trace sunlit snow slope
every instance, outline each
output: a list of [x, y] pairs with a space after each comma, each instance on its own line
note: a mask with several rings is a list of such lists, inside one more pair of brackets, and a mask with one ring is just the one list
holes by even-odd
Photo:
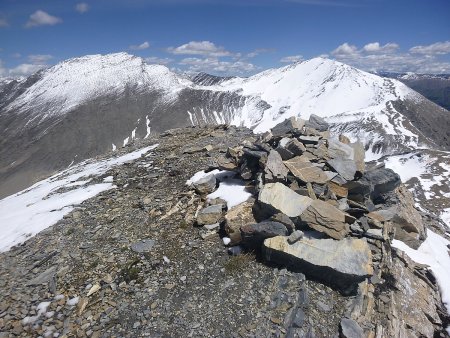
[[123, 53], [104, 55], [92, 55], [68, 60], [19, 81], [2, 81], [0, 87], [0, 198], [20, 190], [56, 171], [82, 160], [131, 143], [135, 139], [147, 137], [151, 134], [182, 126], [226, 123], [254, 128], [255, 132], [264, 132], [289, 116], [308, 117], [313, 113], [326, 118], [331, 123], [334, 131], [362, 140], [366, 145], [367, 159], [378, 159], [385, 155], [402, 153], [421, 148], [436, 149], [440, 147], [450, 149], [450, 119], [446, 110], [432, 103], [396, 80], [379, 77], [329, 59], [317, 58], [276, 69], [271, 69], [247, 78], [224, 78], [202, 74], [190, 79], [159, 65], [148, 65], [142, 58]]

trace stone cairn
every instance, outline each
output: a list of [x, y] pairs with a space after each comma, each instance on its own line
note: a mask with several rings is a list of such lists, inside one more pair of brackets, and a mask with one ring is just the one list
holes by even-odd
[[[306, 277], [331, 287], [345, 296], [364, 293], [367, 313], [351, 314], [348, 318], [367, 318], [373, 299], [373, 295], [377, 283], [382, 283], [384, 272], [392, 267], [390, 242], [394, 238], [400, 239], [416, 249], [426, 237], [420, 214], [415, 208], [412, 196], [401, 183], [399, 175], [381, 165], [367, 169], [364, 159], [365, 151], [362, 142], [352, 142], [344, 135], [330, 136], [329, 125], [323, 119], [312, 114], [308, 121], [292, 117], [277, 125], [269, 132], [258, 136], [255, 142], [245, 141], [238, 147], [228, 148], [226, 155], [217, 160], [217, 164], [207, 170], [219, 169], [233, 172], [246, 183], [247, 190], [254, 196], [239, 205], [228, 208], [225, 200], [205, 198], [205, 205], [196, 212], [196, 224], [204, 228], [204, 236], [220, 234], [231, 255], [238, 255], [247, 251], [256, 252], [267, 263], [303, 273]], [[203, 197], [217, 189], [220, 180], [211, 173], [193, 184], [197, 193]], [[349, 323], [341, 324], [341, 330], [353, 325], [349, 330], [362, 330], [354, 320]]]

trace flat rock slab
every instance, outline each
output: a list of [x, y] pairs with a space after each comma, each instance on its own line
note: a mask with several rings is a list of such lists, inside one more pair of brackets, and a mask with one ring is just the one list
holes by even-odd
[[314, 183], [323, 184], [329, 181], [330, 179], [329, 175], [309, 161], [298, 156], [283, 163], [288, 167], [292, 174], [303, 182], [308, 183]]
[[289, 244], [287, 237], [281, 236], [265, 239], [263, 246], [264, 254], [267, 261], [283, 265], [295, 271], [303, 272], [308, 278], [315, 279], [337, 289], [345, 295], [353, 294], [356, 292], [358, 283], [371, 276], [373, 272], [371, 252], [369, 246], [365, 240], [350, 238], [338, 241], [331, 239], [311, 239], [303, 238], [293, 244]]
[[155, 244], [155, 241], [151, 239], [144, 239], [137, 242], [131, 244], [131, 250], [138, 253], [143, 253], [151, 251], [151, 250]]
[[342, 239], [350, 232], [349, 227], [345, 220], [345, 213], [328, 203], [320, 200], [314, 200], [308, 208], [304, 211], [300, 217], [302, 222], [304, 222], [311, 228], [327, 235], [335, 239]]
[[260, 190], [258, 199], [260, 204], [263, 208], [268, 209], [267, 211], [274, 213], [279, 212], [283, 213], [289, 217], [294, 218], [298, 217], [306, 210], [313, 200], [306, 196], [302, 196], [280, 183], [268, 183]]

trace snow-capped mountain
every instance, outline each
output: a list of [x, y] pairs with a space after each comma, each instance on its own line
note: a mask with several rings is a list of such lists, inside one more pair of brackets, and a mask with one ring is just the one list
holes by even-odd
[[70, 164], [125, 145], [135, 138], [146, 138], [149, 134], [183, 126], [225, 123], [245, 126], [260, 132], [267, 130], [291, 115], [306, 118], [313, 113], [326, 118], [336, 130], [364, 141], [369, 158], [375, 159], [387, 154], [393, 154], [419, 148], [450, 147], [450, 121], [448, 111], [432, 103], [397, 80], [379, 77], [332, 60], [317, 58], [276, 69], [270, 69], [249, 78], [221, 78], [201, 73], [192, 79], [175, 73], [160, 65], [149, 65], [141, 58], [124, 53], [104, 55], [93, 55], [68, 60], [21, 80], [3, 81], [0, 86], [0, 198], [13, 193]]

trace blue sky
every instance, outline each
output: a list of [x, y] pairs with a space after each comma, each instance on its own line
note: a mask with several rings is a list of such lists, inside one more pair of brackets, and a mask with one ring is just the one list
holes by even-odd
[[204, 71], [220, 75], [250, 75], [265, 69], [322, 55], [371, 71], [412, 71], [426, 73], [450, 73], [450, 0], [146, 0], [90, 0], [82, 1], [60, 0], [0, 0], [0, 76], [26, 75], [65, 59], [90, 54], [101, 54], [124, 51], [143, 57], [150, 63], [162, 63], [175, 70], [195, 72]]

